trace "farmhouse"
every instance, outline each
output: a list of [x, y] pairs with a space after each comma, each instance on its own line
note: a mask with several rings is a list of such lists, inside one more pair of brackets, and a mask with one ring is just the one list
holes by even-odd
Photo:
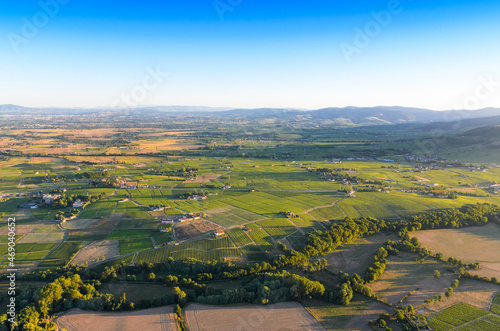
[[216, 237], [222, 236], [226, 233], [223, 231], [217, 231], [212, 234]]
[[203, 200], [208, 198], [205, 196], [194, 195], [189, 197], [188, 196], [187, 200]]
[[123, 182], [120, 187], [122, 189], [128, 189], [135, 190], [137, 187], [137, 182]]
[[179, 218], [175, 221], [178, 222], [182, 222], [180, 223], [193, 219], [189, 216], [184, 216]]
[[72, 207], [75, 208], [83, 207], [84, 203], [85, 202], [83, 202], [79, 199], [78, 199], [74, 201]]
[[43, 201], [47, 204], [49, 204], [53, 201], [59, 198], [59, 195], [55, 195], [45, 194], [42, 196]]
[[184, 215], [178, 218], [175, 222], [180, 223], [188, 221], [198, 220], [202, 218], [198, 215], [184, 214]]

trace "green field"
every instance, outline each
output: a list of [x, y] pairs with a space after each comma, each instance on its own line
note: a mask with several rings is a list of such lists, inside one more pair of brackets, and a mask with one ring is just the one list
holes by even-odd
[[79, 218], [88, 219], [95, 218], [99, 218], [111, 215], [115, 212], [117, 201], [112, 197], [108, 197], [108, 198], [100, 200], [89, 205], [85, 207], [81, 214], [80, 213]]
[[138, 253], [137, 261], [142, 261], [154, 263], [167, 261], [169, 257], [173, 257], [175, 259], [180, 259], [193, 258], [205, 261], [218, 260], [228, 257], [238, 257], [242, 256], [241, 251], [235, 247], [232, 241], [227, 237], [216, 239], [205, 239], [187, 243], [172, 247], [171, 246], [165, 247], [150, 251]]
[[151, 230], [140, 229], [136, 230], [129, 229], [123, 230], [125, 229], [116, 229], [118, 230], [113, 230], [107, 239], [119, 239], [140, 238], [150, 238], [152, 235], [153, 231]]
[[171, 242], [173, 240], [172, 237], [172, 233], [170, 232], [153, 232], [151, 237], [154, 239], [156, 245], [163, 245], [163, 244]]
[[434, 330], [439, 331], [447, 331], [465, 324], [489, 314], [488, 312], [483, 310], [463, 303], [459, 303], [433, 316], [429, 320], [429, 324]]
[[50, 251], [35, 251], [37, 252], [22, 253], [18, 253], [16, 252], [15, 258], [15, 262], [18, 263], [34, 262], [42, 260], [49, 252]]
[[500, 292], [494, 299], [491, 309], [492, 312], [496, 314], [500, 315]]
[[238, 247], [253, 243], [253, 242], [248, 236], [246, 232], [240, 228], [236, 228], [234, 229], [228, 230], [227, 233], [229, 236], [234, 242]]
[[271, 237], [269, 235], [265, 230], [259, 228], [257, 229], [250, 231], [250, 235], [261, 248], [265, 251], [269, 251], [273, 249], [274, 248], [274, 244]]
[[492, 315], [476, 320], [475, 320], [466, 325], [460, 327], [454, 330], [467, 331], [496, 331], [500, 329], [500, 316], [496, 315]]
[[267, 260], [267, 256], [258, 245], [248, 245], [246, 246], [241, 248], [241, 250], [246, 257], [248, 261], [263, 261]]
[[153, 246], [150, 238], [142, 238], [138, 239], [123, 239], [119, 240], [120, 252], [121, 255], [123, 255], [154, 248], [153, 247]]
[[69, 260], [79, 249], [83, 244], [83, 242], [64, 242], [48, 256], [47, 259], [60, 259]]
[[288, 236], [292, 234], [298, 230], [294, 227], [285, 227], [281, 228], [275, 227], [269, 227], [264, 230], [276, 240], [278, 240]]
[[53, 249], [57, 244], [55, 243], [51, 243], [41, 244], [34, 243], [30, 244], [17, 244], [15, 248], [16, 249], [16, 253], [25, 253], [32, 252], [45, 251], [49, 251]]
[[148, 213], [145, 211], [148, 209], [137, 206], [134, 202], [129, 201], [125, 201], [123, 202], [118, 202], [116, 213], [121, 213], [125, 214], [125, 217], [130, 218], [148, 218], [150, 217]]
[[289, 219], [285, 218], [275, 217], [277, 218], [267, 219], [256, 223], [262, 227], [295, 227], [295, 226]]

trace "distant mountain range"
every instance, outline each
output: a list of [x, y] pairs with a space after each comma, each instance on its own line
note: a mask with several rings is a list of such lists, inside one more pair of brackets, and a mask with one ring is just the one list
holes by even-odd
[[284, 123], [306, 123], [324, 126], [338, 126], [343, 127], [402, 124], [433, 123], [452, 122], [500, 116], [500, 108], [487, 108], [476, 110], [461, 110], [435, 111], [427, 109], [404, 107], [388, 107], [384, 106], [370, 107], [325, 108], [314, 110], [307, 110], [284, 108], [234, 109], [228, 108], [218, 108], [194, 106], [156, 106], [125, 108], [32, 108], [15, 105], [0, 105], [0, 115], [5, 114], [15, 115], [25, 113], [50, 115], [51, 114], [100, 114], [133, 113], [157, 115], [163, 114], [166, 116], [173, 115], [177, 116], [185, 114], [192, 116], [219, 118], [228, 120], [249, 121], [278, 121]]
[[500, 116], [500, 108], [487, 108], [473, 111], [469, 110], [465, 110], [435, 111], [427, 109], [400, 107], [388, 107], [380, 106], [378, 107], [357, 107], [335, 108], [327, 108], [307, 111], [265, 108], [261, 109], [236, 109], [218, 113], [228, 117], [239, 117], [243, 119], [255, 120], [262, 119], [270, 119], [275, 118], [290, 121], [320, 121], [326, 124], [353, 125], [383, 125], [413, 123], [449, 122], [453, 121], [496, 116]]

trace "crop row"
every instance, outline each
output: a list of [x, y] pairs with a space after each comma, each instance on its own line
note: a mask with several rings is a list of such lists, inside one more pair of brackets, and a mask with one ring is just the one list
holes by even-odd
[[253, 242], [248, 236], [246, 232], [240, 228], [236, 228], [234, 229], [228, 230], [227, 233], [229, 236], [234, 242], [238, 247], [253, 243]]
[[477, 319], [484, 316], [490, 313], [479, 308], [468, 305], [463, 303], [459, 303], [435, 315], [430, 319], [429, 323], [432, 328], [438, 331], [447, 331]]

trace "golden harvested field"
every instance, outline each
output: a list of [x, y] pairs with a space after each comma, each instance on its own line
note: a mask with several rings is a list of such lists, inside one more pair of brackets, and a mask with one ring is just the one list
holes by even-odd
[[321, 325], [303, 306], [296, 302], [288, 302], [264, 306], [256, 305], [211, 306], [196, 304], [190, 304], [187, 308], [185, 313], [188, 326], [190, 331], [229, 331], [250, 330], [254, 331], [285, 330], [325, 330]]
[[75, 230], [82, 230], [87, 228], [91, 225], [99, 221], [100, 220], [94, 219], [74, 219], [61, 224], [62, 229]]
[[172, 307], [162, 307], [150, 309], [130, 312], [119, 312], [109, 313], [84, 311], [79, 309], [74, 309], [57, 318], [56, 322], [61, 330], [62, 327], [68, 331], [85, 331], [89, 330], [110, 331], [135, 331], [140, 330], [157, 331], [169, 331], [178, 330], [178, 326], [176, 320]]
[[[388, 259], [389, 262], [383, 275], [376, 281], [368, 286], [382, 298], [386, 298], [389, 303], [397, 304], [407, 295], [414, 291], [416, 292], [401, 303], [407, 307], [410, 304], [417, 308], [423, 306], [426, 299], [430, 299], [443, 294], [457, 276], [446, 270], [446, 264], [433, 259], [429, 259], [422, 263], [414, 261], [419, 255], [405, 252], [399, 252], [398, 256], [390, 256]], [[434, 278], [434, 270], [438, 270], [441, 274], [441, 278]]]
[[[57, 163], [62, 161], [64, 160], [60, 158], [46, 157], [31, 157], [30, 159], [30, 163], [38, 163], [53, 162]], [[53, 167], [56, 168], [58, 167]]]
[[161, 131], [161, 132], [142, 133], [138, 134], [138, 136], [143, 137], [160, 137], [165, 136], [180, 135], [184, 135], [194, 133], [195, 131], [182, 130], [180, 131], [173, 131], [165, 132]]
[[122, 217], [118, 214], [113, 214], [106, 217], [98, 220], [98, 222], [93, 223], [86, 228], [86, 232], [87, 231], [93, 234], [106, 234], [111, 232], [115, 227]]
[[[119, 163], [130, 164], [144, 162], [153, 162], [160, 161], [163, 159], [153, 157], [131, 156], [65, 156], [69, 161], [74, 162], [88, 162], [98, 164], [114, 163], [115, 162]], [[123, 168], [125, 167], [120, 167]]]
[[397, 236], [393, 234], [380, 233], [368, 237], [357, 239], [352, 243], [340, 248], [339, 248], [332, 253], [325, 255], [324, 257], [328, 262], [329, 269], [337, 272], [342, 271], [350, 274], [357, 273], [361, 276], [365, 271], [365, 270], [373, 261], [373, 257], [376, 251], [388, 240], [397, 240]]
[[208, 173], [206, 174], [197, 176], [196, 179], [192, 180], [193, 181], [188, 181], [188, 183], [210, 183], [212, 179], [217, 179], [223, 175], [224, 174], [218, 174]]
[[462, 302], [486, 310], [490, 310], [492, 302], [496, 294], [500, 292], [500, 286], [486, 282], [468, 279], [461, 279], [458, 287], [454, 289], [453, 295], [450, 297], [443, 296], [443, 301], [438, 301], [426, 307], [426, 311], [429, 313], [435, 313]]
[[187, 144], [175, 139], [168, 138], [163, 140], [140, 140], [133, 142], [139, 144], [139, 149], [144, 151], [151, 152], [165, 150], [173, 150], [190, 149], [202, 147], [204, 145]]
[[439, 252], [443, 254], [445, 259], [451, 257], [459, 259], [466, 263], [481, 262], [481, 268], [477, 271], [471, 273], [478, 274], [482, 276], [500, 278], [500, 226], [493, 224], [488, 224], [484, 226], [456, 229], [447, 229], [418, 231], [411, 235], [418, 238], [422, 246], [434, 252]]
[[376, 320], [380, 314], [388, 313], [392, 314], [393, 312], [391, 308], [384, 304], [360, 295], [355, 294], [351, 303], [347, 306], [337, 305], [318, 300], [309, 300], [305, 302], [306, 309], [320, 322], [322, 326], [331, 331], [355, 330], [368, 331], [373, 329], [367, 324], [371, 320]]
[[173, 229], [175, 237], [180, 241], [192, 239], [204, 236], [209, 233], [216, 231], [223, 230], [224, 228], [212, 222], [205, 220], [196, 220], [198, 221], [193, 221], [177, 224], [175, 225]]
[[71, 262], [77, 265], [84, 265], [85, 261], [90, 265], [97, 263], [98, 258], [100, 262], [103, 255], [106, 260], [115, 257], [120, 256], [119, 241], [117, 240], [103, 240], [91, 244], [80, 251], [78, 253]]
[[22, 237], [18, 242], [19, 243], [51, 243], [60, 242], [63, 240], [64, 236], [64, 232], [62, 230], [61, 232], [47, 233], [32, 233]]

